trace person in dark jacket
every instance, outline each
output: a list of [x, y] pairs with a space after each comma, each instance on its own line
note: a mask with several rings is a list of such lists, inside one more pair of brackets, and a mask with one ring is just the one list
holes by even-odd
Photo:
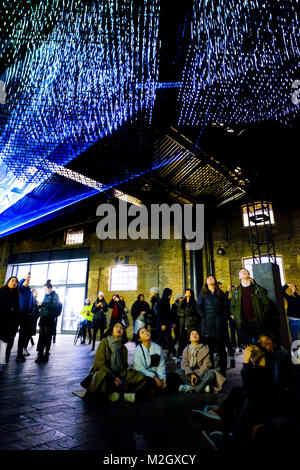
[[[298, 333], [300, 337], [300, 301], [299, 290], [296, 285], [292, 284], [285, 284], [282, 288], [282, 294], [283, 298], [287, 301], [287, 315], [289, 319], [289, 326], [293, 342], [298, 339]], [[291, 288], [291, 296], [286, 292], [288, 288]]]
[[178, 315], [183, 315], [182, 328], [184, 328], [185, 333], [182, 334], [181, 341], [178, 348], [177, 355], [181, 358], [184, 349], [188, 343], [188, 339], [190, 331], [195, 328], [198, 329], [200, 325], [199, 318], [197, 312], [197, 307], [194, 293], [192, 289], [187, 289], [184, 295], [185, 297], [178, 309]]
[[214, 366], [214, 349], [217, 353], [220, 361], [220, 371], [223, 376], [226, 377], [227, 362], [226, 341], [228, 336], [228, 330], [227, 323], [229, 316], [229, 312], [228, 303], [224, 293], [219, 287], [217, 280], [213, 275], [208, 276], [204, 285], [198, 296], [197, 303], [199, 316], [202, 320], [203, 334], [207, 339], [207, 343], [210, 350], [210, 355], [213, 368]]
[[131, 310], [131, 314], [133, 322], [133, 341], [137, 343], [138, 345], [137, 334], [137, 333], [141, 327], [142, 328], [147, 327], [150, 312], [150, 308], [149, 304], [145, 300], [145, 298], [143, 294], [139, 294], [136, 301], [133, 304]]
[[249, 345], [254, 341], [256, 341], [261, 331], [266, 329], [270, 330], [270, 303], [268, 298], [266, 289], [259, 285], [251, 278], [248, 269], [242, 268], [239, 272], [240, 285], [231, 291], [230, 310], [235, 319], [241, 343], [245, 345]]
[[172, 322], [171, 320], [170, 303], [170, 299], [172, 294], [172, 290], [166, 287], [163, 292], [162, 298], [157, 302], [157, 332], [155, 342], [161, 346], [164, 339], [168, 350], [168, 358], [171, 354], [176, 360], [176, 351], [174, 346], [172, 337], [171, 332], [171, 326]]
[[118, 322], [122, 322], [122, 320], [124, 312], [125, 302], [120, 300], [120, 296], [118, 294], [114, 294], [111, 300], [108, 305], [108, 308], [112, 309], [111, 317], [110, 322], [110, 328], [114, 324]]
[[51, 280], [47, 280], [47, 281], [44, 285], [45, 296], [43, 301], [41, 305], [39, 327], [40, 327], [38, 344], [37, 345], [38, 356], [35, 362], [39, 363], [44, 362], [48, 362], [49, 358], [53, 331], [55, 319], [60, 313], [60, 303], [58, 295], [53, 289], [51, 282]]
[[225, 443], [225, 449], [249, 448], [250, 441], [253, 452], [258, 447], [262, 446], [264, 452], [274, 451], [275, 446], [279, 446], [280, 453], [287, 446], [292, 435], [289, 431], [294, 430], [297, 441], [300, 418], [300, 408], [299, 369], [291, 363], [291, 354], [282, 347], [272, 333], [266, 332], [260, 334], [257, 343], [248, 346], [245, 350], [242, 372], [243, 389], [235, 387], [222, 404], [208, 407], [204, 411], [198, 410], [193, 410], [193, 416], [205, 429], [210, 431], [209, 436], [211, 442], [216, 434], [211, 432], [218, 428], [222, 432]]
[[34, 307], [34, 301], [33, 297], [32, 292], [29, 286], [30, 282], [31, 275], [29, 272], [24, 279], [19, 280], [19, 294], [20, 312], [21, 316], [20, 319], [20, 325], [19, 334], [17, 355], [16, 360], [18, 362], [25, 362], [26, 360], [25, 356], [31, 355], [26, 348], [31, 335], [33, 317]]
[[92, 342], [92, 346], [91, 350], [93, 351], [95, 350], [95, 346], [98, 328], [100, 332], [100, 342], [104, 336], [104, 332], [107, 327], [107, 322], [106, 313], [108, 310], [108, 306], [106, 300], [105, 302], [104, 293], [100, 291], [92, 307], [91, 312], [94, 314], [92, 322], [93, 335]]
[[32, 316], [31, 333], [28, 341], [25, 347], [26, 351], [27, 350], [29, 341], [30, 341], [32, 346], [34, 346], [34, 342], [33, 338], [36, 334], [37, 321], [40, 315], [40, 307], [38, 303], [37, 298], [38, 293], [37, 289], [32, 289], [32, 292], [34, 304], [34, 310]]
[[18, 279], [13, 275], [0, 290], [0, 368], [4, 364], [8, 363], [15, 336], [17, 332], [20, 322], [20, 313], [19, 298]]
[[156, 336], [157, 332], [157, 304], [160, 298], [159, 293], [159, 287], [152, 287], [150, 290], [150, 312], [148, 318], [148, 324], [150, 324], [151, 330], [151, 335], [152, 341], [155, 341]]
[[175, 298], [175, 302], [172, 304], [171, 311], [171, 320], [173, 325], [174, 331], [174, 347], [178, 341], [179, 344], [176, 356], [180, 357], [178, 350], [180, 349], [180, 343], [187, 344], [186, 331], [184, 327], [184, 313], [178, 313], [178, 310], [181, 304], [184, 299], [184, 295], [182, 294], [177, 294]]

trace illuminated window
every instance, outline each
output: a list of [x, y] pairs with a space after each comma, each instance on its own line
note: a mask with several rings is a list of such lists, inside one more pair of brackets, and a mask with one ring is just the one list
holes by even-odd
[[137, 266], [129, 265], [119, 265], [111, 267], [110, 278], [110, 291], [118, 292], [119, 291], [137, 291]]
[[65, 244], [68, 245], [83, 244], [84, 232], [83, 230], [76, 230], [70, 229], [69, 231], [68, 229], [66, 236], [66, 240]]
[[248, 211], [247, 209], [247, 205], [242, 206], [243, 224], [244, 227], [249, 227], [249, 221], [251, 226], [258, 225], [270, 224], [274, 224], [274, 215], [271, 203], [263, 202], [257, 202], [252, 205], [248, 205]]
[[[249, 272], [251, 277], [253, 277], [253, 259], [252, 257], [250, 258], [244, 258], [243, 261], [243, 265]], [[282, 257], [280, 256], [276, 256], [276, 262], [279, 267], [280, 272], [280, 276], [282, 285], [286, 284], [285, 283], [285, 278], [283, 268]], [[261, 263], [269, 263], [269, 257], [267, 256], [261, 256]]]

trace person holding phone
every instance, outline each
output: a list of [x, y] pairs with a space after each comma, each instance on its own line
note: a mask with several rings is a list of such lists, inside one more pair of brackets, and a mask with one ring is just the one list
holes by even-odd
[[95, 346], [98, 329], [100, 332], [100, 342], [104, 336], [104, 332], [107, 327], [107, 322], [106, 313], [108, 310], [108, 306], [105, 300], [103, 291], [99, 291], [97, 298], [93, 304], [91, 311], [92, 316], [93, 314], [92, 322], [91, 326], [93, 330], [92, 345], [91, 351], [95, 351]]

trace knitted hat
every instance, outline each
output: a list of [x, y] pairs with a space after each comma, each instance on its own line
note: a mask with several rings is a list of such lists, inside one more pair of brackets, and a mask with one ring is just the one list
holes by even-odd
[[104, 298], [104, 293], [101, 291], [98, 292], [98, 298], [101, 294]]
[[184, 295], [182, 294], [177, 294], [175, 298], [175, 303], [178, 299], [179, 300], [180, 297], [184, 298]]
[[150, 292], [154, 293], [159, 294], [159, 287], [152, 287], [150, 290]]

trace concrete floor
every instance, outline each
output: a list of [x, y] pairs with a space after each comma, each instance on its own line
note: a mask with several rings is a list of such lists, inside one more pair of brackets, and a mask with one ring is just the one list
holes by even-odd
[[[81, 381], [87, 374], [93, 362], [94, 353], [90, 351], [90, 345], [73, 345], [73, 335], [57, 335], [57, 342], [52, 347], [49, 362], [45, 364], [35, 364], [36, 355], [35, 346], [28, 348], [32, 355], [23, 363], [16, 363], [16, 339], [9, 364], [0, 378], [0, 450], [155, 450], [194, 449], [201, 450], [202, 446], [199, 426], [190, 415], [190, 410], [201, 407], [205, 404], [222, 401], [233, 387], [241, 384], [240, 369], [243, 355], [236, 356], [236, 369], [228, 369], [228, 380], [222, 392], [218, 394], [187, 394], [173, 393], [166, 396], [154, 398], [144, 398], [134, 404], [121, 402], [117, 403], [86, 401], [73, 395], [72, 391], [79, 390]], [[134, 344], [128, 342], [129, 356], [131, 362]], [[172, 360], [167, 362], [168, 370], [175, 366]]]

